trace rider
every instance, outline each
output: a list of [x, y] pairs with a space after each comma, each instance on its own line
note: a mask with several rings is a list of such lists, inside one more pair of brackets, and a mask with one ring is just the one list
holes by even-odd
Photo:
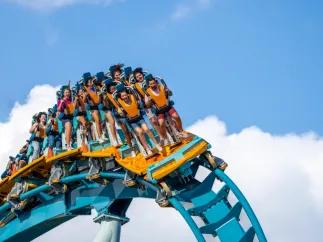
[[119, 83], [123, 83], [125, 86], [129, 86], [129, 81], [124, 78], [122, 78], [122, 70], [123, 64], [118, 64], [111, 66], [109, 69], [110, 72], [112, 77], [113, 81], [119, 84]]
[[145, 100], [147, 107], [154, 107], [157, 117], [160, 129], [160, 134], [163, 145], [168, 145], [169, 143], [167, 137], [166, 125], [165, 121], [166, 117], [164, 116], [168, 115], [171, 117], [175, 124], [176, 129], [180, 132], [183, 138], [187, 138], [187, 133], [183, 130], [181, 118], [173, 106], [172, 102], [169, 100], [170, 92], [166, 86], [161, 84], [157, 82], [156, 78], [150, 74], [146, 76], [147, 85]]
[[46, 134], [48, 138], [48, 152], [47, 156], [51, 158], [54, 154], [53, 150], [54, 148], [59, 149], [62, 147], [61, 141], [61, 137], [59, 134], [58, 125], [58, 121], [56, 116], [57, 110], [57, 106], [56, 104], [53, 108], [49, 108], [48, 111], [48, 121], [46, 127]]
[[94, 83], [94, 79], [91, 75], [90, 73], [85, 73], [84, 75], [83, 73], [83, 77], [84, 83], [83, 81], [85, 91], [87, 96], [88, 96], [87, 100], [90, 106], [90, 110], [92, 115], [92, 117], [96, 125], [96, 129], [98, 137], [98, 142], [103, 142], [103, 138], [101, 124], [99, 110], [99, 106], [101, 102], [101, 99], [99, 94], [97, 89], [96, 91], [96, 87]]
[[91, 132], [90, 125], [87, 119], [86, 105], [87, 101], [88, 94], [82, 89], [80, 85], [76, 85], [74, 88], [73, 99], [74, 97], [73, 101], [75, 108], [74, 116], [76, 116], [76, 118], [80, 125], [81, 129], [82, 147], [86, 147], [85, 138], [86, 136], [87, 138], [90, 133], [92, 136]]
[[111, 143], [112, 146], [119, 147], [120, 145], [117, 136], [117, 132], [115, 119], [112, 112], [113, 106], [109, 101], [109, 100], [105, 92], [107, 91], [103, 89], [105, 79], [106, 80], [107, 79], [104, 73], [102, 72], [100, 72], [96, 74], [96, 78], [95, 76], [97, 82], [100, 87], [101, 93], [102, 105], [100, 106], [100, 110], [104, 112], [105, 116], [105, 118], [109, 124], [112, 138]]
[[118, 83], [110, 79], [109, 79], [105, 81], [106, 93], [107, 100], [108, 100], [112, 108], [113, 113], [116, 119], [119, 126], [122, 130], [125, 136], [126, 142], [132, 150], [132, 156], [135, 156], [135, 153], [133, 149], [131, 134], [128, 129], [126, 125], [125, 118], [121, 116], [120, 115], [118, 111], [119, 107], [118, 103], [116, 101], [113, 96], [116, 92], [116, 86], [121, 83]]
[[62, 92], [63, 96], [62, 98], [58, 100], [58, 104], [59, 118], [62, 122], [63, 126], [65, 129], [65, 139], [67, 151], [72, 149], [72, 125], [73, 115], [75, 108], [73, 103], [72, 102], [71, 91], [69, 86], [63, 86], [62, 88]]
[[140, 105], [135, 95], [131, 93], [128, 93], [126, 89], [124, 89], [117, 95], [117, 99], [120, 106], [119, 112], [120, 116], [125, 116], [129, 124], [137, 135], [141, 143], [146, 151], [148, 155], [152, 155], [152, 152], [150, 148], [146, 139], [145, 134], [147, 134], [154, 143], [159, 151], [163, 150], [162, 149], [160, 145], [158, 143], [153, 134], [148, 127], [142, 115]]
[[[144, 85], [145, 81], [143, 70], [141, 67], [137, 67], [133, 72], [133, 84], [132, 86], [136, 91], [137, 92], [139, 97], [143, 100], [145, 99], [145, 93], [143, 85]], [[157, 118], [154, 114], [151, 108], [147, 108], [146, 106], [145, 111], [147, 116], [149, 120], [160, 137], [160, 130]]]
[[37, 116], [36, 121], [31, 127], [29, 131], [33, 136], [33, 139], [31, 144], [33, 148], [33, 152], [31, 158], [31, 160], [34, 160], [40, 157], [42, 143], [46, 135], [45, 131], [46, 127], [47, 117], [46, 113], [42, 112], [40, 112]]
[[2, 179], [4, 179], [9, 176], [13, 175], [16, 170], [16, 167], [15, 158], [11, 156], [9, 156], [9, 160], [6, 167], [5, 171], [2, 173], [1, 178]]

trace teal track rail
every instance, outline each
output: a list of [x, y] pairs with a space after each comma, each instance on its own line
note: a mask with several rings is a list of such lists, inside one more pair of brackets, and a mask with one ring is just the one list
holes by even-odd
[[[218, 237], [221, 242], [253, 242], [255, 235], [259, 242], [267, 242], [266, 237], [257, 218], [250, 205], [242, 193], [236, 185], [223, 171], [217, 169], [210, 172], [206, 179], [193, 189], [185, 189], [173, 197], [169, 199], [171, 204], [182, 216], [192, 231], [197, 241], [202, 242], [206, 241], [204, 235], [213, 235], [214, 237]], [[245, 231], [240, 221], [241, 211], [244, 211], [251, 225], [251, 227]], [[222, 188], [216, 193], [212, 191], [212, 186], [215, 181], [223, 183]], [[230, 190], [238, 201], [234, 204], [230, 204], [228, 197]], [[201, 225], [197, 225], [193, 218], [194, 217], [200, 217], [203, 224]], [[182, 203], [183, 202], [187, 203], [186, 206], [191, 206], [191, 208], [186, 209]]]
[[[259, 242], [268, 242], [257, 218], [250, 205], [240, 190], [236, 185], [223, 171], [216, 169], [211, 172], [203, 182], [195, 182], [195, 185], [189, 184], [176, 192], [168, 199], [171, 206], [179, 212], [193, 233], [197, 241], [202, 242], [206, 241], [205, 235], [211, 235], [218, 238], [220, 242], [253, 242], [256, 235]], [[23, 193], [20, 197], [21, 200], [43, 195], [51, 189], [50, 185], [45, 184], [30, 191]], [[121, 172], [101, 172], [100, 176], [109, 180], [114, 184], [120, 188], [121, 180], [125, 178], [125, 173]], [[143, 186], [150, 195], [146, 195], [147, 198], [153, 198], [153, 194], [156, 194], [161, 189], [156, 185], [138, 177], [137, 182]], [[80, 181], [87, 183], [87, 173], [83, 173], [62, 178], [60, 182], [63, 184], [75, 184]], [[92, 201], [97, 202], [97, 205], [106, 204], [113, 201], [114, 197], [110, 197], [109, 193], [105, 193], [105, 198], [101, 197], [99, 202], [97, 199], [87, 201], [87, 203], [81, 203], [80, 208], [86, 204], [90, 205]], [[125, 188], [120, 198], [143, 196], [142, 193], [135, 192], [136, 189], [140, 190], [141, 188]], [[6, 234], [10, 234], [5, 241], [22, 241], [13, 238], [14, 234], [11, 230], [15, 230], [14, 224], [18, 222], [17, 217], [11, 227], [11, 223], [7, 224]], [[243, 208], [251, 225], [251, 227], [245, 231], [240, 222], [240, 215]], [[235, 204], [230, 204], [227, 198], [230, 190], [239, 201]], [[8, 212], [10, 208], [10, 204], [6, 203], [0, 207], [0, 216]], [[216, 193], [212, 191], [213, 182], [218, 182], [223, 183], [222, 188]], [[193, 217], [199, 217], [204, 222], [201, 226], [196, 223]], [[37, 224], [37, 217], [32, 217], [30, 223]], [[53, 199], [52, 207], [58, 206], [57, 199]], [[17, 234], [28, 233], [28, 227], [25, 231], [17, 230]], [[51, 206], [51, 200], [46, 202], [46, 206]], [[93, 189], [92, 196], [98, 196]], [[51, 221], [52, 217], [47, 217], [48, 221]], [[46, 219], [41, 223], [46, 224]], [[183, 202], [187, 202], [184, 206]], [[77, 214], [72, 215], [77, 217]], [[0, 240], [2, 239], [0, 233]], [[84, 189], [80, 187], [78, 189]]]
[[234, 182], [222, 171], [218, 169], [214, 171], [217, 177], [230, 187], [231, 190], [242, 205], [257, 235], [259, 242], [266, 242], [267, 240], [262, 228], [254, 212], [249, 203], [243, 194]]

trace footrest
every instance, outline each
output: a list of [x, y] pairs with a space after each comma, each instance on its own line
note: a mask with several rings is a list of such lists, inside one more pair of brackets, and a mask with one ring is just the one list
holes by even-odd
[[215, 230], [216, 230], [224, 224], [233, 218], [235, 218], [238, 222], [242, 207], [241, 203], [238, 202], [230, 211], [228, 214], [221, 219], [216, 222], [206, 225], [200, 228], [201, 233], [206, 234], [215, 234]]
[[242, 227], [238, 221], [234, 218], [233, 218], [226, 223], [216, 230], [216, 232], [221, 242], [240, 242], [243, 237], [244, 237], [245, 233]]
[[188, 211], [191, 215], [196, 216], [200, 214], [204, 211], [216, 204], [220, 201], [227, 197], [230, 190], [228, 186], [226, 185], [224, 185], [221, 189], [216, 195], [213, 199], [201, 205], [194, 206], [194, 207], [188, 210]]

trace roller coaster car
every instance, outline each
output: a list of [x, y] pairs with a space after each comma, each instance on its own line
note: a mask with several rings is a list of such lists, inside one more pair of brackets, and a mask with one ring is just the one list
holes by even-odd
[[134, 174], [141, 176], [148, 181], [154, 183], [160, 183], [167, 176], [180, 168], [186, 163], [206, 152], [210, 145], [206, 141], [199, 137], [192, 134], [190, 137], [175, 145], [165, 147], [163, 151], [147, 158], [144, 157], [143, 154], [139, 153], [134, 157], [128, 156], [123, 157], [122, 153], [126, 147], [117, 148], [110, 146], [94, 151], [88, 152], [82, 152], [81, 148], [64, 152], [50, 158], [42, 157], [32, 162], [18, 171], [13, 175], [5, 179], [0, 182], [0, 197], [3, 200], [11, 190], [15, 183], [16, 178], [23, 177], [29, 178], [33, 173], [40, 177], [47, 178], [54, 161], [74, 159], [73, 160], [92, 158], [113, 158], [120, 166]]
[[[36, 177], [32, 180], [44, 178], [47, 178], [52, 165], [54, 161], [68, 159], [68, 158], [77, 156], [81, 154], [81, 149], [76, 149], [64, 152], [53, 157], [47, 158], [43, 156], [33, 161], [27, 165], [17, 171], [15, 174], [0, 181], [0, 204], [3, 202], [15, 184], [18, 178], [25, 178], [27, 179], [31, 177]], [[37, 185], [30, 183], [28, 190], [35, 188]]]
[[180, 143], [173, 146], [169, 146], [164, 149], [163, 152], [155, 154], [154, 156], [148, 158], [144, 158], [142, 154], [138, 154], [135, 158], [127, 157], [123, 159], [116, 159], [117, 163], [126, 169], [140, 176], [144, 176], [145, 179], [151, 182], [157, 183], [157, 182], [177, 169], [188, 161], [203, 153], [208, 149], [209, 145], [206, 141], [197, 136], [192, 135], [190, 138], [185, 139]]

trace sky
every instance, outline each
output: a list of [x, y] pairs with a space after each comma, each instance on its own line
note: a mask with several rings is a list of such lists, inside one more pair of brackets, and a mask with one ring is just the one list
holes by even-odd
[[176, 94], [175, 99], [176, 105], [187, 125], [207, 115], [216, 115], [227, 122], [229, 132], [236, 132], [249, 125], [256, 125], [267, 131], [277, 134], [292, 132], [300, 133], [310, 130], [322, 134], [323, 112], [316, 108], [323, 98], [321, 94], [323, 82], [321, 71], [323, 64], [323, 16], [323, 2], [299, 0], [273, 1], [248, 0], [244, 1], [228, 0], [187, 0], [183, 1], [113, 0], [0, 0], [0, 70], [2, 87], [0, 91], [0, 120], [5, 121], [15, 102], [25, 100], [28, 92], [33, 86], [46, 83], [53, 85], [64, 84], [68, 80], [77, 81], [83, 73], [89, 71], [94, 73], [106, 70], [112, 63], [121, 62], [134, 66], [142, 66], [152, 73], [163, 76]]
[[[26, 137], [33, 113], [46, 109], [54, 102], [55, 88], [69, 80], [77, 81], [83, 73], [89, 71], [93, 73], [106, 70], [112, 64], [120, 62], [134, 66], [141, 66], [153, 73], [164, 77], [174, 94], [175, 104], [181, 115], [186, 127], [205, 138], [214, 146], [214, 152], [229, 162], [228, 173], [243, 191], [254, 208], [270, 241], [319, 241], [320, 235], [318, 226], [323, 223], [322, 195], [323, 183], [321, 173], [323, 166], [323, 114], [317, 107], [323, 98], [321, 94], [323, 78], [320, 72], [323, 65], [323, 2], [310, 0], [263, 1], [209, 0], [161, 1], [136, 0], [0, 0], [0, 84], [0, 169], [4, 167], [8, 155], [13, 155]], [[180, 233], [167, 241], [195, 241], [185, 225], [175, 212], [158, 209], [153, 201], [137, 200], [130, 208], [128, 215], [133, 220], [123, 228], [123, 241], [136, 241], [136, 237], [149, 229], [150, 233], [146, 234], [146, 241], [151, 241], [158, 232], [162, 242], [175, 225]], [[61, 241], [69, 241], [79, 235], [79, 241], [90, 241], [97, 228], [89, 217], [73, 220], [35, 241], [56, 241], [58, 235]], [[163, 232], [149, 223], [156, 218], [161, 221]], [[80, 228], [88, 233], [80, 235]], [[142, 215], [142, 206], [147, 212]]]

